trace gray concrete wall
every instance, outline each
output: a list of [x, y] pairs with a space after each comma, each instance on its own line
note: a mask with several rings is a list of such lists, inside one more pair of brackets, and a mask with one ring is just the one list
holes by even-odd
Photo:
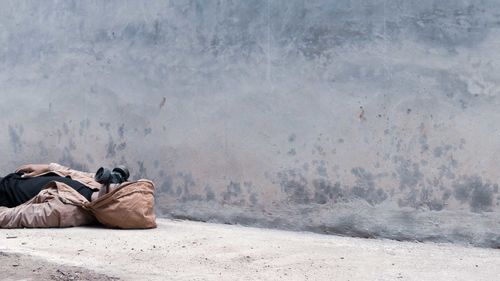
[[500, 142], [500, 83], [500, 1], [390, 1], [262, 0], [246, 1], [3, 1], [0, 6], [0, 105], [2, 134], [0, 138], [1, 172], [6, 173], [25, 162], [58, 162], [80, 169], [96, 170], [101, 165], [127, 164], [134, 178], [148, 177], [156, 181], [158, 213], [165, 216], [368, 237], [459, 242], [500, 248], [499, 194]]

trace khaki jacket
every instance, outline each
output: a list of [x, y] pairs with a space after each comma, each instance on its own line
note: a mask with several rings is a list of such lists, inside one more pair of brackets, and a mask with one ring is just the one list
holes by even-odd
[[[24, 204], [12, 208], [0, 207], [0, 228], [67, 227], [85, 225], [99, 222], [108, 227], [123, 228], [152, 228], [156, 227], [154, 207], [154, 183], [148, 180], [139, 180], [134, 182], [128, 182], [121, 184], [118, 188], [94, 201], [90, 202], [82, 195], [64, 183], [52, 182], [46, 185], [39, 194]], [[74, 170], [52, 162], [49, 166], [50, 171], [36, 176], [52, 173], [78, 181], [97, 191], [103, 186], [94, 180], [94, 174]]]

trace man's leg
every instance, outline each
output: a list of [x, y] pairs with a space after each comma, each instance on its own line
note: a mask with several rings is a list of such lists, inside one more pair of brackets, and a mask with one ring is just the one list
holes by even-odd
[[0, 178], [0, 207], [7, 207], [9, 205], [9, 201], [7, 199], [7, 195], [5, 193], [3, 186], [3, 178]]
[[34, 180], [35, 178], [32, 180], [23, 177], [19, 174], [12, 173], [3, 178], [0, 182], [0, 193], [3, 206], [11, 208], [22, 204], [28, 201], [35, 196], [40, 192], [44, 184], [40, 182], [42, 184], [38, 184], [39, 180]]
[[9, 186], [9, 176], [2, 178], [0, 178], [0, 207], [6, 207], [10, 208], [15, 206], [15, 205], [12, 201], [11, 194]]

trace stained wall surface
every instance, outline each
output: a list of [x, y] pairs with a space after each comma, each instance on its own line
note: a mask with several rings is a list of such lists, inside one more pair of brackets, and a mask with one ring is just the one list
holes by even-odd
[[0, 126], [4, 133], [0, 135], [0, 171], [5, 174], [26, 162], [54, 162], [91, 171], [103, 165], [127, 164], [134, 178], [151, 178], [157, 183], [157, 210], [161, 216], [367, 237], [381, 237], [408, 240], [448, 241], [500, 248], [500, 174], [500, 53], [500, 1], [311, 0], [195, 1], [23, 1], [5, 0], [0, 2]]

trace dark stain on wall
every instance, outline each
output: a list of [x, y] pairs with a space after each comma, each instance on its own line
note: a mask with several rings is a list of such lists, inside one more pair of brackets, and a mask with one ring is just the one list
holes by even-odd
[[429, 148], [429, 146], [427, 142], [427, 136], [425, 135], [421, 135], [419, 139], [419, 142], [421, 146], [421, 153], [422, 153], [426, 152]]
[[279, 182], [282, 189], [287, 195], [288, 201], [292, 203], [301, 204], [305, 204], [309, 203], [309, 195], [306, 178], [298, 171], [290, 169], [278, 173]]
[[443, 210], [445, 202], [449, 197], [444, 197], [438, 198], [435, 194], [434, 188], [428, 187], [421, 187], [423, 188], [408, 190], [406, 193], [402, 194], [402, 198], [398, 198], [398, 203], [399, 207], [410, 207], [416, 209], [425, 209], [435, 211], [439, 211]]
[[147, 171], [144, 164], [144, 161], [137, 161], [137, 167], [138, 165], [137, 172], [133, 178], [135, 179], [139, 179], [148, 178], [147, 173]]
[[435, 71], [431, 71], [433, 79], [435, 79], [439, 86], [441, 94], [445, 96], [453, 105], [465, 111], [468, 107], [468, 103], [473, 95], [469, 91], [469, 87], [467, 83], [463, 78], [456, 74], [445, 70], [439, 70]]
[[68, 143], [68, 144], [67, 148], [72, 151], [76, 150], [77, 146], [76, 148], [76, 143], [73, 138], [69, 138]]
[[491, 183], [485, 182], [478, 176], [467, 176], [461, 178], [461, 180], [453, 184], [454, 192], [454, 197], [462, 203], [468, 203], [472, 212], [483, 212], [492, 211], [493, 203], [493, 196], [495, 187], [498, 189], [497, 185], [492, 186]]
[[21, 126], [13, 126], [9, 125], [8, 129], [10, 142], [15, 153], [18, 153], [22, 151], [23, 147], [21, 136], [23, 132], [23, 127]]
[[215, 201], [216, 197], [215, 199], [215, 194], [211, 186], [207, 185], [206, 187], [205, 185], [206, 200], [209, 201]]
[[222, 193], [222, 198], [225, 203], [229, 203], [233, 205], [237, 205], [241, 206], [245, 204], [245, 200], [242, 197], [242, 190], [241, 185], [240, 183], [231, 181], [227, 187], [225, 192]]
[[[443, 47], [450, 51], [455, 52], [455, 48], [460, 46], [469, 47], [475, 46], [481, 42], [487, 37], [488, 29], [483, 27], [488, 26], [488, 19], [484, 17], [485, 11], [477, 6], [467, 3], [449, 6], [453, 4], [444, 2], [441, 3], [435, 2], [433, 6], [427, 10], [423, 11], [411, 19], [414, 32], [420, 40], [434, 46], [438, 45]], [[414, 6], [418, 6], [417, 1]]]
[[419, 164], [411, 161], [400, 156], [394, 156], [393, 161], [396, 165], [396, 173], [398, 177], [400, 183], [399, 190], [404, 190], [408, 188], [411, 189], [415, 188], [423, 178], [423, 174], [421, 173], [419, 168]]
[[453, 179], [456, 177], [454, 173], [453, 172], [453, 166], [449, 165], [442, 165], [438, 167], [439, 175], [441, 178], [444, 177], [448, 179]]
[[163, 176], [161, 185], [160, 185], [158, 189], [159, 189], [160, 193], [169, 194], [167, 195], [173, 196], [175, 193], [173, 189], [173, 179], [171, 176], [165, 175], [167, 176]]
[[257, 193], [253, 192], [254, 193], [251, 193], [249, 198], [250, 206], [254, 206], [258, 204], [258, 197]]
[[57, 134], [58, 143], [62, 142], [61, 141], [62, 135], [62, 131], [59, 129], [57, 129], [56, 136]]
[[434, 157], [438, 158], [443, 156], [444, 155], [453, 148], [452, 147], [451, 145], [445, 145], [443, 146], [438, 146], [434, 148], [433, 153]]
[[322, 177], [328, 178], [327, 165], [327, 163], [323, 160], [317, 161], [319, 160], [314, 160], [312, 165], [316, 167], [317, 176], [318, 175]]
[[108, 142], [106, 146], [106, 159], [114, 158], [116, 155], [116, 146], [117, 146], [114, 142], [112, 138], [110, 137]]
[[185, 173], [181, 172], [176, 174], [176, 181], [178, 182], [177, 187], [177, 196], [181, 198], [179, 199], [183, 202], [194, 201], [202, 201], [204, 198], [199, 194], [192, 192], [195, 187], [196, 187], [196, 183], [191, 173]]
[[341, 200], [345, 199], [347, 193], [342, 188], [340, 182], [337, 182], [333, 184], [329, 181], [325, 179], [313, 179], [314, 194], [313, 201], [318, 204], [325, 204], [330, 201], [336, 203]]
[[121, 124], [118, 129], [117, 132], [118, 132], [118, 136], [121, 138], [124, 138], [125, 132], [125, 124]]
[[441, 197], [441, 199], [444, 203], [445, 202], [450, 199], [452, 194], [452, 190], [447, 188], [448, 189], [445, 189]]
[[90, 119], [86, 118], [86, 119], [80, 121], [79, 133], [79, 137], [80, 135], [81, 137], [85, 134], [83, 133], [90, 128]]
[[70, 131], [68, 124], [65, 122], [62, 124], [62, 127], [64, 135], [67, 135], [65, 136], [69, 135]]
[[111, 123], [107, 122], [101, 122], [100, 121], [99, 126], [104, 128], [108, 133], [110, 130]]
[[368, 172], [364, 168], [358, 167], [351, 169], [351, 173], [356, 177], [355, 185], [351, 189], [351, 193], [356, 196], [365, 200], [372, 205], [379, 204], [387, 199], [388, 197], [387, 193], [381, 188], [376, 188], [375, 183], [375, 179], [374, 175]]
[[122, 41], [126, 41], [133, 45], [157, 45], [163, 43], [165, 39], [165, 31], [162, 31], [164, 23], [160, 20], [155, 20], [149, 24], [142, 22], [131, 22], [116, 31], [101, 30], [96, 33], [94, 40], [101, 43], [105, 42]]
[[327, 155], [326, 154], [325, 149], [320, 145], [316, 144], [313, 149], [312, 154], [318, 153], [318, 155], [323, 156]]

